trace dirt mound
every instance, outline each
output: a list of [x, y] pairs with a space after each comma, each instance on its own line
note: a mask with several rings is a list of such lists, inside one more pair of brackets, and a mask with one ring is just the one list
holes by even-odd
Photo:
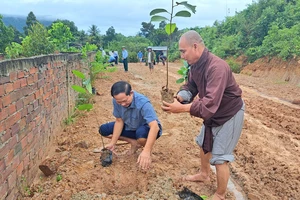
[[284, 61], [278, 58], [268, 59], [270, 58], [262, 58], [250, 64], [243, 68], [241, 72], [241, 74], [249, 75], [251, 76], [265, 78], [271, 79], [275, 81], [276, 82], [289, 82], [293, 84], [300, 84], [300, 61], [295, 59], [290, 60], [288, 61]]

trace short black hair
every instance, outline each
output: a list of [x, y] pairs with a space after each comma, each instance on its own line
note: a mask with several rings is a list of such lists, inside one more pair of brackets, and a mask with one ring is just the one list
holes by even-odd
[[116, 94], [117, 95], [121, 93], [125, 93], [128, 97], [129, 96], [132, 89], [131, 90], [131, 86], [128, 82], [124, 81], [119, 81], [115, 83], [114, 83], [111, 88], [111, 95], [113, 98]]

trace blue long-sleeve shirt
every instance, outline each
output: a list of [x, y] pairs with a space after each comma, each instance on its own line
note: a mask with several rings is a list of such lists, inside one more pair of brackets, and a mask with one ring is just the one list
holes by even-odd
[[128, 57], [128, 53], [126, 49], [125, 49], [123, 50], [122, 51], [122, 58], [125, 59]]

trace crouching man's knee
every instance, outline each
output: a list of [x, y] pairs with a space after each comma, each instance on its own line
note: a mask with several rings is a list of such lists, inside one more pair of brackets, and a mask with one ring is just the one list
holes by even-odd
[[113, 134], [109, 132], [111, 131], [109, 131], [107, 126], [106, 128], [106, 124], [102, 124], [99, 128], [99, 134], [105, 137], [106, 137], [111, 134]]

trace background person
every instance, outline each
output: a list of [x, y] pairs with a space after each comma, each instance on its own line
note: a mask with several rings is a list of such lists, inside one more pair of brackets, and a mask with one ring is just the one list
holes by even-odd
[[137, 54], [138, 62], [139, 60], [140, 64], [142, 64], [143, 56], [143, 54], [140, 50]]
[[122, 46], [122, 59], [124, 67], [124, 71], [127, 72], [128, 70], [128, 53], [125, 47], [126, 46]]
[[154, 69], [155, 55], [153, 51], [152, 52], [152, 48], [148, 48], [147, 58], [147, 62], [149, 67], [150, 73], [152, 73]]

